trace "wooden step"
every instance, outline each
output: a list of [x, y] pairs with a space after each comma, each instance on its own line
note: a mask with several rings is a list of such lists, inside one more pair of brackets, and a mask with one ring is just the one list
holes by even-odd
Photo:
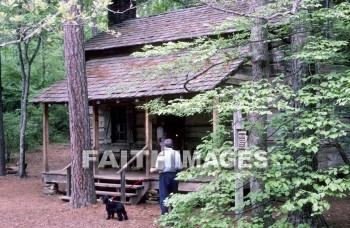
[[[120, 180], [120, 175], [94, 175], [95, 180]], [[134, 181], [149, 180], [150, 178], [145, 177], [133, 176], [126, 176], [126, 181]]]
[[[98, 187], [102, 187], [120, 189], [121, 187], [121, 185], [119, 184], [103, 183], [95, 183], [95, 186]], [[142, 189], [145, 187], [141, 185], [126, 185], [125, 188], [128, 189], [133, 189], [135, 190]]]
[[[101, 195], [99, 196], [103, 195], [116, 196], [120, 196], [121, 194], [120, 192], [116, 192], [104, 191], [96, 191], [96, 195]], [[126, 193], [126, 196], [127, 198], [136, 197], [139, 195], [135, 193]]]
[[95, 180], [120, 180], [120, 175], [96, 175], [94, 176]]

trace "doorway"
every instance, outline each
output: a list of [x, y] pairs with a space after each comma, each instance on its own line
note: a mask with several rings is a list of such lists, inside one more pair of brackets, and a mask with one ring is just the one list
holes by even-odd
[[157, 118], [157, 127], [163, 125], [165, 136], [165, 138], [169, 138], [173, 140], [173, 150], [177, 150], [182, 152], [184, 145], [184, 139], [185, 127], [184, 122], [185, 124], [185, 119], [184, 117], [170, 116], [160, 116], [158, 117]]

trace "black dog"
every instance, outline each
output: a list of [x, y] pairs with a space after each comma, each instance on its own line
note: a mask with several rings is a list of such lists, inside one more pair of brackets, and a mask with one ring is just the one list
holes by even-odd
[[114, 218], [114, 213], [116, 213], [119, 221], [122, 221], [124, 216], [124, 220], [128, 220], [127, 211], [126, 213], [124, 205], [123, 203], [111, 200], [109, 196], [105, 195], [100, 197], [102, 201], [106, 206], [107, 216], [108, 214], [107, 220], [111, 218]]

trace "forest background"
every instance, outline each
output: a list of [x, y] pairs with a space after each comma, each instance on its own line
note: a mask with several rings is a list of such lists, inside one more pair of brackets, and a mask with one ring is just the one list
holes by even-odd
[[[18, 50], [16, 45], [8, 45], [4, 47], [0, 47], [0, 68], [1, 75], [3, 112], [4, 116], [4, 128], [6, 158], [7, 162], [11, 159], [11, 154], [19, 151], [21, 100], [22, 89], [20, 64], [18, 60]], [[65, 78], [64, 55], [63, 32], [60, 27], [56, 27], [46, 32], [40, 34], [29, 43], [29, 53], [33, 52], [36, 47], [37, 43], [36, 39], [40, 38], [40, 46], [32, 65], [29, 89], [29, 99], [35, 96], [54, 83]], [[67, 106], [63, 105], [50, 105], [49, 127], [50, 143], [66, 142], [69, 140], [69, 119]], [[42, 106], [28, 103], [28, 114], [26, 136], [25, 150], [30, 152], [38, 149], [42, 144]], [[137, 4], [143, 5], [137, 9], [138, 16], [157, 14], [186, 6], [185, 2], [174, 2], [166, 0], [164, 1], [147, 1], [143, 4], [146, 1], [138, 1]], [[85, 26], [85, 40], [91, 39], [95, 30], [88, 26]], [[52, 13], [58, 1], [49, 1], [52, 7]], [[18, 15], [19, 11], [15, 10], [11, 14], [14, 16]], [[0, 41], [5, 41], [7, 36], [4, 36]], [[29, 17], [31, 17], [30, 12], [27, 12]]]
[[[349, 142], [347, 134], [348, 126], [342, 122], [342, 117], [348, 113], [349, 101], [349, 61], [349, 1], [316, 1], [311, 0], [299, 1], [262, 1], [251, 1], [261, 3], [256, 9], [269, 5], [262, 14], [257, 11], [249, 15], [240, 14], [248, 23], [230, 22], [225, 26], [241, 26], [228, 42], [221, 40], [198, 40], [193, 47], [202, 52], [201, 58], [226, 48], [234, 42], [241, 44], [250, 44], [253, 50], [251, 61], [253, 66], [257, 63], [261, 73], [253, 81], [239, 88], [229, 88], [219, 91], [212, 91], [200, 95], [189, 101], [179, 100], [167, 106], [163, 103], [151, 103], [146, 107], [156, 114], [168, 114], [187, 115], [202, 111], [220, 110], [222, 117], [226, 117], [232, 122], [232, 112], [241, 111], [248, 120], [244, 123], [251, 137], [255, 135], [257, 141], [250, 144], [250, 152], [259, 149], [269, 153], [269, 170], [250, 170], [244, 174], [244, 178], [235, 170], [226, 170], [208, 165], [200, 170], [189, 170], [182, 175], [183, 179], [213, 175], [218, 177], [202, 191], [184, 196], [177, 196], [169, 201], [174, 207], [173, 213], [164, 218], [163, 222], [177, 222], [179, 226], [214, 224], [220, 224], [224, 227], [234, 222], [227, 212], [232, 211], [239, 212], [242, 208], [249, 209], [253, 205], [253, 221], [242, 218], [235, 220], [245, 225], [247, 221], [261, 225], [290, 223], [294, 225], [309, 224], [316, 226], [325, 223], [321, 215], [329, 206], [324, 196], [345, 196], [349, 190], [349, 178], [344, 178], [349, 172], [349, 161], [343, 156], [346, 166], [340, 168], [325, 170], [320, 169], [313, 164], [320, 149], [327, 145], [335, 145], [341, 155]], [[34, 39], [32, 44], [28, 40], [23, 43], [26, 62], [32, 64], [32, 73], [30, 91], [32, 97], [48, 85], [60, 79], [64, 76], [61, 32], [58, 26]], [[23, 123], [18, 111], [23, 104], [23, 74], [23, 63], [21, 59], [21, 47], [16, 49], [8, 45], [2, 49], [2, 65], [4, 104], [5, 116], [4, 121], [5, 139], [8, 158], [18, 143], [17, 136], [23, 132], [13, 127], [18, 121]], [[266, 48], [268, 41], [285, 42], [286, 62], [290, 61], [292, 71], [284, 74], [271, 83], [261, 69], [267, 66], [264, 56], [254, 53], [254, 46], [260, 43]], [[28, 105], [28, 113], [26, 150], [34, 148], [41, 139], [41, 114], [40, 108]], [[51, 130], [51, 141], [65, 140], [68, 130], [67, 112], [64, 107], [55, 107], [50, 118]], [[213, 134], [206, 139], [199, 149], [199, 156], [210, 154], [217, 156], [224, 150], [232, 147], [232, 138]], [[228, 179], [235, 183], [240, 178], [248, 183], [259, 182], [257, 191], [251, 191], [241, 209], [232, 198], [234, 186], [229, 186]], [[281, 16], [292, 15], [289, 19], [292, 23], [274, 27], [274, 30], [267, 30], [267, 19], [272, 17], [273, 11]], [[166, 54], [189, 48], [191, 44], [178, 43], [160, 48], [148, 48], [156, 55]], [[158, 12], [176, 7], [183, 2], [173, 5], [166, 1], [156, 1], [156, 5], [149, 11], [139, 11], [140, 14]], [[276, 128], [274, 134], [279, 136], [272, 147], [266, 147], [266, 131], [269, 125]], [[10, 18], [14, 24], [24, 22], [22, 15], [17, 10]], [[266, 115], [272, 115], [270, 107], [278, 111], [273, 116], [272, 121], [266, 121]], [[86, 38], [91, 37], [90, 29], [86, 26]], [[320, 69], [332, 69], [331, 73], [322, 73]], [[200, 213], [195, 213], [198, 205], [203, 207]], [[287, 198], [283, 205], [279, 204], [281, 198]], [[208, 213], [215, 215], [211, 219], [206, 217]], [[236, 14], [227, 8], [221, 10]], [[266, 35], [259, 39], [254, 35]], [[256, 214], [254, 208], [262, 208]], [[192, 216], [190, 220], [181, 220]], [[22, 77], [22, 85], [18, 79]], [[229, 61], [236, 56], [230, 56]]]

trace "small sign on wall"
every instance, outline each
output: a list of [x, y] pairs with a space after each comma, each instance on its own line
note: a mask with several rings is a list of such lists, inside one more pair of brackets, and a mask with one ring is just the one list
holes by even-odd
[[247, 132], [245, 131], [238, 131], [238, 146], [239, 150], [244, 150], [246, 148], [247, 144]]

